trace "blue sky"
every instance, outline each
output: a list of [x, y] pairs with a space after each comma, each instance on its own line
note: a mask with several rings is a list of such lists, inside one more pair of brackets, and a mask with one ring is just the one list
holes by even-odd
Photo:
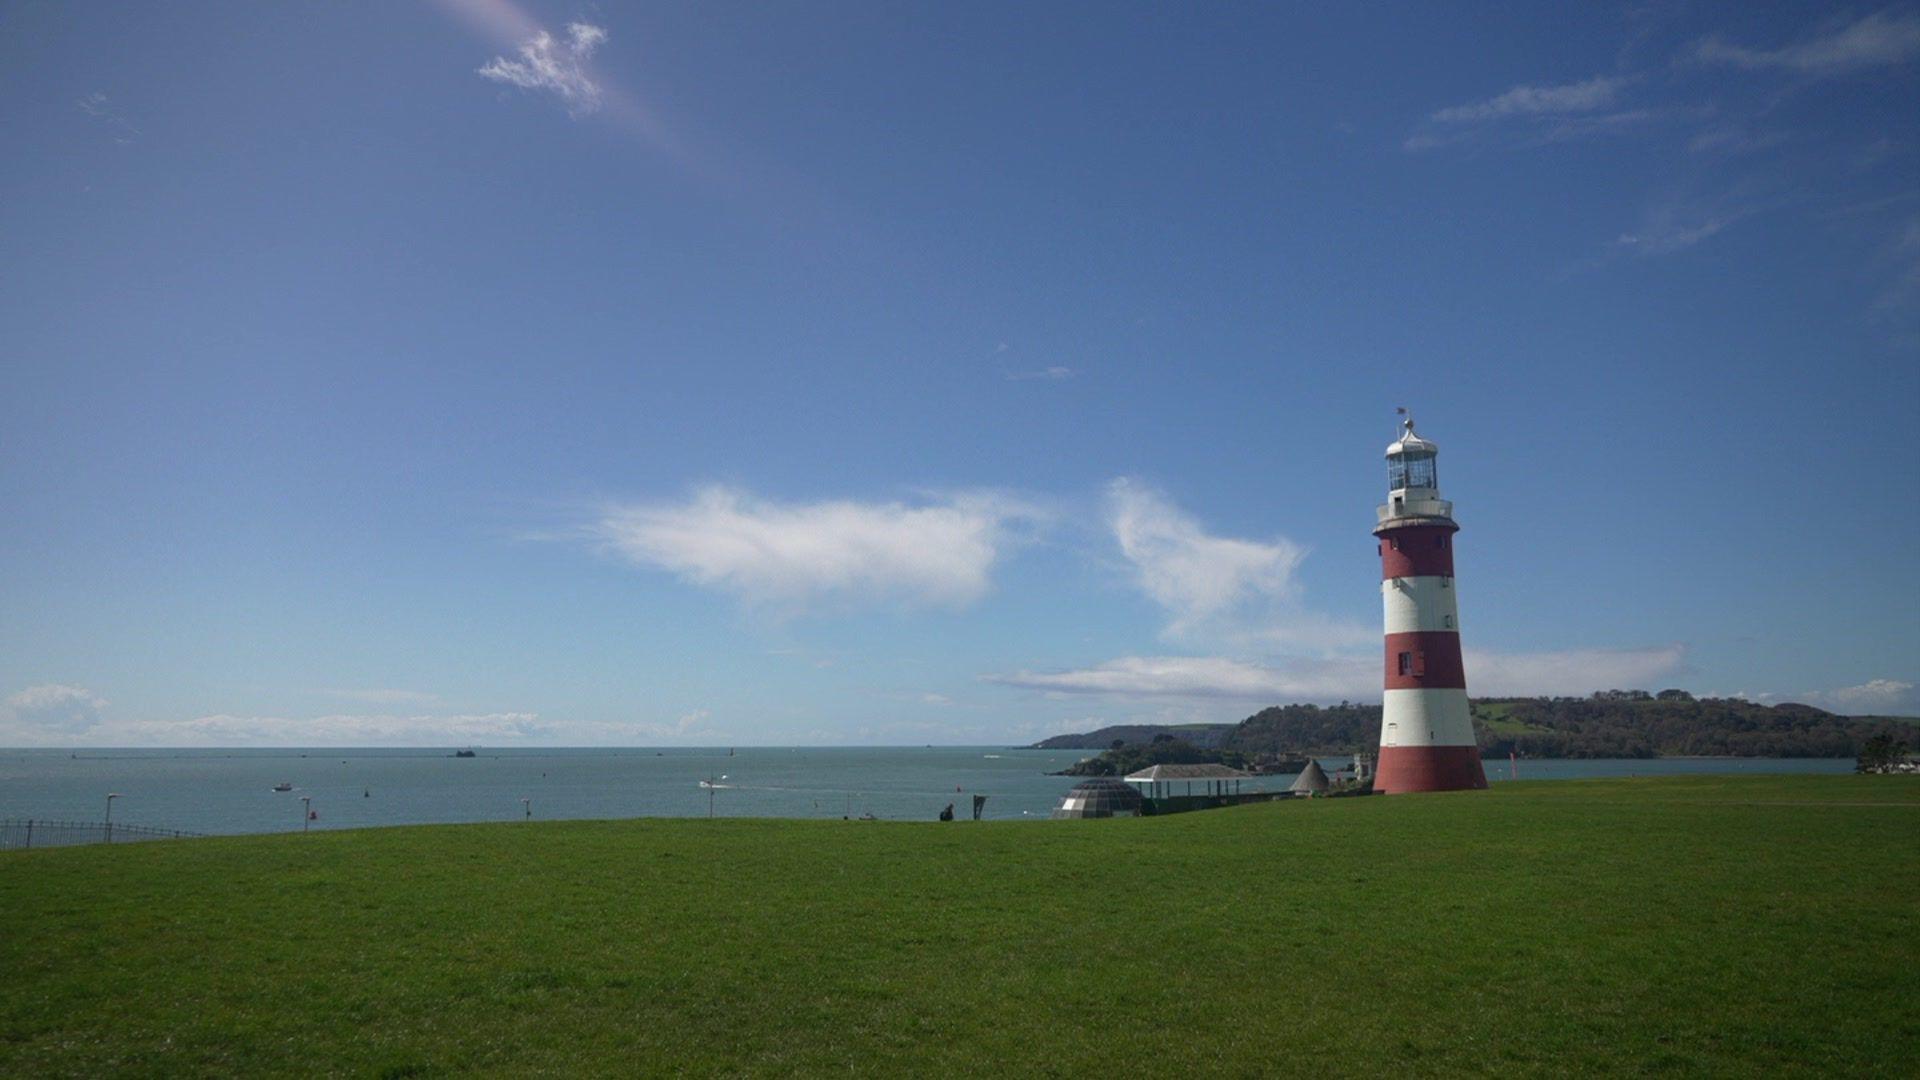
[[1911, 7], [1588, 5], [1478, 16], [1436, 6], [1020, 4], [566, 4], [511, 0], [325, 5], [20, 3], [0, 10], [0, 500], [0, 743], [20, 745], [1001, 743], [1135, 719], [1232, 721], [1277, 701], [1379, 700], [1379, 599], [1371, 527], [1395, 405], [1414, 408], [1463, 527], [1457, 554], [1470, 689], [1483, 695], [1670, 686], [1856, 711], [1920, 712], [1920, 598], [1903, 563], [1920, 522], [1908, 475], [1920, 373], [1920, 12]]

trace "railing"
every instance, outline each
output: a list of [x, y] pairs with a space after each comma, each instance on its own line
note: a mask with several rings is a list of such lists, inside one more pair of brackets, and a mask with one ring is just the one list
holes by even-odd
[[83, 822], [34, 819], [0, 819], [0, 849], [25, 849], [100, 843], [114, 843], [199, 837], [205, 835], [187, 831], [103, 822]]

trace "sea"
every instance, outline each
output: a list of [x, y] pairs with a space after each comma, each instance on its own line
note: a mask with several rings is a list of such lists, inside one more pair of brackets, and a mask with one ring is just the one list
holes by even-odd
[[[696, 749], [476, 749], [474, 757], [456, 757], [450, 749], [0, 750], [0, 818], [99, 822], [112, 793], [115, 824], [225, 834], [536, 819], [613, 819], [643, 817], [743, 817], [932, 820], [951, 802], [957, 818], [971, 817], [973, 795], [986, 796], [981, 817], [993, 820], [1046, 820], [1076, 779], [1053, 775], [1089, 752], [991, 747], [743, 747]], [[1490, 781], [1717, 773], [1838, 773], [1851, 771], [1852, 760], [1695, 758], [1503, 761], [1487, 759]], [[1242, 781], [1242, 791], [1285, 790], [1295, 778], [1287, 774]], [[1350, 764], [1346, 757], [1319, 758], [1329, 772]]]

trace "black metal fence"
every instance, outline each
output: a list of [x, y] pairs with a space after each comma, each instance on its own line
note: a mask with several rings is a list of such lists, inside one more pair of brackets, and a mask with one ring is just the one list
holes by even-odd
[[188, 831], [102, 822], [82, 822], [35, 819], [0, 819], [0, 849], [25, 849], [100, 843], [115, 843], [199, 837], [205, 835]]

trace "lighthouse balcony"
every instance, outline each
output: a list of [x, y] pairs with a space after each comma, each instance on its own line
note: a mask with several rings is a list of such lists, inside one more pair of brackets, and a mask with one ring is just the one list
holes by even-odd
[[1407, 519], [1432, 518], [1452, 521], [1452, 503], [1448, 500], [1439, 499], [1430, 492], [1415, 490], [1393, 492], [1388, 503], [1377, 507], [1377, 518], [1380, 525], [1410, 523]]

